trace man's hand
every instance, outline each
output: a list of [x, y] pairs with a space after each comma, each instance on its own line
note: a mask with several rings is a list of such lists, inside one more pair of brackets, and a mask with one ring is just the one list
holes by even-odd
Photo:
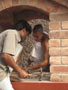
[[18, 74], [20, 78], [27, 78], [28, 77], [28, 73], [23, 70], [20, 70]]
[[34, 75], [26, 73], [23, 69], [19, 74], [20, 78], [32, 77]]
[[29, 71], [33, 70], [34, 66], [29, 66], [27, 69], [27, 71]]
[[12, 55], [5, 53], [4, 54], [3, 52], [2, 57], [6, 64], [7, 65], [13, 68], [18, 74], [21, 78], [25, 78], [29, 75], [25, 72], [27, 71], [22, 70], [16, 63], [13, 58]]

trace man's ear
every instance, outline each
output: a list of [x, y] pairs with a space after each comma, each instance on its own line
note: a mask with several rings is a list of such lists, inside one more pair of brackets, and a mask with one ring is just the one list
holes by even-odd
[[26, 32], [26, 30], [27, 29], [23, 28], [23, 32]]

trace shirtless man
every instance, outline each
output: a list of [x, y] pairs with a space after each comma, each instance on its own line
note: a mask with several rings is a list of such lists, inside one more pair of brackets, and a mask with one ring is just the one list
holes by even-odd
[[33, 29], [33, 36], [35, 41], [32, 51], [31, 55], [33, 58], [33, 60], [35, 64], [31, 66], [28, 67], [28, 70], [33, 70], [38, 69], [42, 67], [43, 71], [49, 71], [49, 54], [48, 41], [49, 40], [48, 33], [44, 32], [43, 33], [43, 28], [41, 24], [37, 24], [39, 25], [35, 25]]

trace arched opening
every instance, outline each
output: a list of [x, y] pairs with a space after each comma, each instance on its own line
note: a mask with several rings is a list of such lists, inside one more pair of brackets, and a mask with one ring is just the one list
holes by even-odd
[[2, 30], [2, 31], [6, 29], [12, 28], [15, 22], [21, 19], [24, 19], [30, 21], [31, 20], [40, 19], [49, 20], [49, 16], [48, 13], [42, 10], [35, 7], [32, 7], [24, 5], [22, 6], [16, 6], [5, 9], [1, 11], [0, 12], [0, 26], [1, 30], [0, 31]]
[[[13, 25], [19, 20], [25, 19], [26, 20], [30, 23], [33, 28], [34, 26], [34, 25], [38, 24], [42, 24], [42, 25], [44, 29], [44, 32], [45, 30], [48, 34], [49, 30], [49, 25], [48, 27], [49, 19], [49, 14], [46, 12], [42, 10], [35, 7], [25, 6], [18, 6], [14, 7], [8, 8], [0, 12], [0, 32], [1, 32], [7, 29], [13, 28]], [[22, 62], [20, 60], [19, 64], [21, 67], [29, 65], [27, 64], [27, 60], [32, 47], [32, 41], [33, 43], [32, 36], [31, 36], [24, 42], [23, 46], [24, 44], [24, 57], [23, 55], [24, 59], [23, 57]], [[43, 81], [48, 80], [49, 80], [49, 76], [48, 75], [46, 79], [45, 76], [46, 78], [46, 74], [43, 74], [43, 72], [40, 76], [38, 75], [40, 77], [36, 78], [38, 77], [34, 78], [33, 79], [34, 80], [45, 80]], [[42, 74], [44, 75], [43, 79], [42, 78]], [[24, 60], [24, 65], [23, 62], [23, 58]], [[32, 80], [32, 78], [30, 78], [31, 80]], [[28, 44], [28, 48], [27, 46]], [[26, 80], [25, 78], [24, 80]]]

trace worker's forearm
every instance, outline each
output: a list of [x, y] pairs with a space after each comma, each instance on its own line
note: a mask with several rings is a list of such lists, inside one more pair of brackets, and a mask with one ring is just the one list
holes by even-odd
[[37, 69], [41, 67], [45, 67], [48, 63], [49, 62], [45, 61], [43, 62], [42, 62], [33, 66], [29, 67], [30, 70], [34, 70]]
[[43, 66], [40, 65], [40, 63], [33, 66], [31, 66], [27, 69], [30, 70], [34, 70], [39, 68]]
[[48, 63], [48, 61], [46, 60], [40, 63], [41, 68], [42, 67], [45, 67]]
[[7, 54], [3, 54], [2, 57], [6, 64], [13, 68], [13, 69], [19, 73], [21, 69], [16, 63], [11, 55]]

